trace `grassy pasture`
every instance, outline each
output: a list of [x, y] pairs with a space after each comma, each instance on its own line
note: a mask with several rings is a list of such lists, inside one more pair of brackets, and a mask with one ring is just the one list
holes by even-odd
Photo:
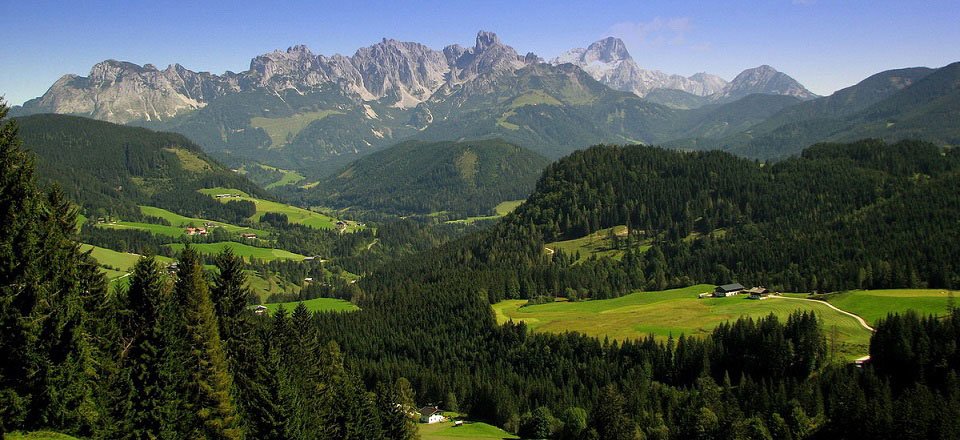
[[174, 153], [178, 158], [184, 170], [199, 173], [209, 171], [213, 169], [211, 165], [194, 152], [181, 148], [165, 148], [164, 151]]
[[[447, 223], [462, 223], [471, 224], [477, 221], [490, 220], [494, 220], [509, 214], [526, 200], [520, 199], [522, 200], [512, 200], [499, 203], [494, 209], [496, 214], [488, 216], [478, 216], [457, 220], [452, 220]], [[444, 211], [442, 212], [433, 213], [429, 216], [440, 216], [448, 212]]]
[[263, 167], [280, 172], [282, 173], [282, 177], [277, 181], [265, 186], [265, 189], [272, 189], [278, 187], [295, 184], [305, 179], [305, 176], [296, 171], [280, 169], [261, 165]]
[[271, 139], [271, 146], [275, 148], [285, 144], [311, 123], [334, 114], [343, 114], [340, 112], [329, 110], [316, 111], [297, 114], [291, 116], [274, 118], [260, 117], [251, 118], [250, 123], [252, 127], [263, 129]]
[[[148, 206], [140, 206], [141, 212], [145, 215], [154, 217], [163, 218], [175, 227], [182, 228], [192, 225], [197, 226], [203, 226], [204, 223], [210, 223], [223, 228], [229, 232], [234, 233], [253, 233], [261, 236], [268, 234], [260, 230], [205, 219], [186, 217], [160, 208]], [[183, 232], [181, 229], [181, 236]]]
[[518, 437], [492, 425], [480, 422], [465, 422], [461, 427], [455, 427], [453, 421], [431, 424], [418, 423], [418, 426], [421, 440], [450, 440], [473, 439], [487, 439], [491, 440], [510, 439], [517, 439]]
[[[270, 212], [286, 214], [289, 222], [300, 224], [318, 229], [331, 229], [335, 227], [337, 219], [313, 211], [276, 202], [251, 197], [242, 191], [219, 187], [217, 188], [203, 189], [198, 191], [204, 194], [212, 196], [219, 194], [236, 194], [240, 197], [218, 199], [223, 203], [233, 200], [245, 200], [253, 202], [256, 206], [256, 213], [250, 219], [254, 221], [259, 221], [264, 214]], [[348, 222], [347, 231], [358, 228]]]
[[[880, 318], [884, 318], [888, 313], [901, 312], [912, 309], [922, 315], [942, 315], [947, 313], [949, 292], [941, 289], [891, 289], [889, 290], [859, 290], [827, 295], [826, 298], [828, 302], [839, 308], [858, 315], [870, 323], [875, 324]], [[954, 292], [955, 296], [960, 295], [960, 292]]]
[[[561, 250], [566, 254], [571, 256], [579, 252], [581, 256], [580, 261], [585, 260], [591, 256], [603, 257], [604, 256], [618, 260], [623, 257], [624, 251], [616, 249], [612, 249], [612, 244], [609, 238], [610, 231], [620, 237], [625, 237], [627, 233], [627, 227], [622, 225], [599, 230], [589, 235], [576, 239], [547, 243], [546, 247], [554, 251]], [[645, 252], [650, 247], [645, 245], [641, 247], [641, 251]]]
[[[139, 259], [141, 255], [129, 253], [120, 252], [105, 248], [85, 244], [81, 244], [81, 251], [85, 252], [92, 249], [91, 256], [101, 265], [100, 270], [111, 280], [119, 278], [128, 274]], [[169, 257], [156, 256], [156, 260], [166, 265], [174, 260]], [[110, 266], [111, 268], [103, 267]]]
[[526, 300], [506, 300], [493, 305], [499, 323], [509, 320], [525, 322], [532, 330], [560, 333], [567, 331], [575, 331], [594, 336], [620, 340], [641, 338], [651, 334], [659, 338], [684, 334], [694, 336], [706, 336], [721, 322], [735, 320], [741, 317], [763, 317], [772, 313], [783, 319], [796, 310], [814, 310], [823, 321], [825, 333], [829, 334], [836, 325], [838, 340], [838, 352], [849, 358], [855, 358], [867, 353], [870, 333], [853, 318], [837, 312], [826, 305], [808, 301], [793, 301], [775, 298], [757, 301], [748, 299], [743, 295], [731, 297], [697, 299], [697, 294], [714, 290], [712, 285], [698, 285], [690, 287], [656, 292], [637, 292], [616, 299], [575, 302], [562, 302], [522, 307]]
[[170, 237], [180, 237], [186, 234], [184, 229], [189, 226], [202, 226], [206, 223], [212, 224], [229, 232], [238, 234], [247, 233], [254, 233], [261, 237], [269, 234], [260, 230], [205, 219], [186, 217], [160, 208], [148, 206], [140, 206], [141, 212], [145, 215], [164, 219], [169, 222], [172, 226], [149, 223], [120, 221], [119, 222], [99, 224], [98, 226], [109, 229], [121, 230], [128, 229], [139, 230]]
[[[308, 310], [312, 312], [318, 311], [349, 312], [359, 310], [359, 307], [345, 300], [330, 298], [317, 298], [309, 300], [302, 301]], [[274, 313], [281, 305], [289, 312], [298, 306], [301, 301], [294, 301], [296, 302], [276, 303], [264, 304], [268, 309], [269, 313]]]
[[[220, 242], [216, 243], [205, 243], [191, 244], [190, 247], [203, 254], [214, 255], [218, 254], [229, 247], [236, 255], [248, 260], [255, 258], [267, 261], [283, 259], [298, 260], [303, 260], [305, 256], [280, 249], [264, 248], [260, 248], [236, 242]], [[164, 245], [177, 252], [181, 251], [186, 245], [179, 243]]]

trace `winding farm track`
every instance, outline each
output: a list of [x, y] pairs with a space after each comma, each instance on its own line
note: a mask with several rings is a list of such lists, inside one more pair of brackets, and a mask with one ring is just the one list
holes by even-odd
[[801, 301], [808, 301], [823, 304], [838, 312], [846, 315], [852, 317], [857, 320], [862, 327], [874, 333], [874, 328], [867, 324], [867, 322], [861, 317], [857, 315], [847, 311], [841, 309], [828, 302], [824, 301], [801, 298], [797, 298], [778, 296], [770, 296], [772, 298]]

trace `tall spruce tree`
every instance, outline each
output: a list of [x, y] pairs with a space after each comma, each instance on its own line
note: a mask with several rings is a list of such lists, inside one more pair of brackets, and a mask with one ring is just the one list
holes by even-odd
[[267, 369], [267, 356], [266, 345], [257, 337], [255, 317], [247, 307], [246, 300], [250, 291], [246, 286], [243, 259], [228, 249], [216, 257], [219, 273], [211, 293], [215, 302], [221, 340], [227, 357], [229, 370], [233, 377], [233, 394], [246, 438], [257, 439], [283, 439], [283, 417], [273, 392], [277, 390], [276, 376]]
[[55, 185], [49, 192], [40, 215], [41, 237], [46, 252], [40, 256], [44, 270], [44, 287], [43, 315], [39, 344], [44, 360], [44, 388], [35, 404], [39, 413], [39, 421], [42, 426], [55, 426], [66, 432], [89, 435], [101, 415], [94, 396], [95, 364], [96, 348], [89, 342], [91, 338], [88, 316], [105, 295], [106, 285], [104, 279], [88, 255], [82, 255], [75, 239], [77, 209], [66, 198], [59, 186]]
[[[178, 411], [167, 411], [166, 414], [173, 415], [179, 419], [165, 421], [179, 423], [178, 427], [169, 431], [184, 433], [186, 438], [227, 439], [237, 439], [242, 438], [234, 405], [230, 394], [232, 381], [228, 370], [226, 356], [222, 347], [213, 303], [210, 298], [208, 285], [199, 255], [190, 247], [181, 252], [178, 268], [178, 278], [168, 305], [166, 319], [173, 319], [173, 313], [179, 313], [182, 318], [182, 332], [185, 351], [180, 352], [181, 346], [173, 345], [167, 356], [168, 360], [177, 359], [184, 374], [170, 376], [176, 379], [184, 376], [187, 380], [181, 383], [177, 380], [167, 385], [175, 392], [176, 400], [182, 403], [185, 414]], [[169, 362], [164, 367], [173, 368]], [[171, 326], [170, 330], [175, 330], [176, 326]]]
[[125, 312], [121, 319], [117, 379], [126, 392], [118, 406], [116, 437], [128, 439], [152, 439], [160, 437], [161, 423], [161, 410], [163, 403], [161, 373], [163, 342], [159, 324], [160, 314], [166, 291], [162, 270], [154, 258], [141, 258], [134, 266], [129, 287], [126, 292], [125, 301], [117, 308]]
[[[33, 390], [31, 377], [35, 377], [37, 363], [34, 354], [34, 346], [37, 336], [37, 330], [32, 317], [38, 301], [36, 287], [38, 280], [35, 260], [23, 256], [36, 255], [39, 245], [36, 218], [39, 201], [37, 197], [31, 160], [22, 149], [17, 134], [17, 127], [14, 122], [4, 121], [0, 127], [0, 222], [3, 226], [3, 232], [0, 236], [0, 336], [0, 357], [4, 358], [0, 365], [0, 435], [5, 431], [22, 427], [27, 420]], [[0, 101], [0, 120], [5, 119], [9, 109]]]
[[103, 291], [103, 279], [74, 242], [76, 210], [56, 186], [43, 198], [36, 187], [32, 159], [21, 147], [15, 122], [4, 121], [8, 111], [6, 105], [0, 100], [0, 223], [4, 226], [0, 239], [0, 359], [0, 437], [7, 430], [52, 427], [79, 434], [88, 434], [98, 418], [90, 376], [93, 364], [86, 326], [87, 309]]

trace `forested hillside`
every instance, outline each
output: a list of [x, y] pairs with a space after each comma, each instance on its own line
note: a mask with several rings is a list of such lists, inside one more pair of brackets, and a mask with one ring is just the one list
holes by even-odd
[[[421, 400], [457, 402], [461, 410], [531, 438], [901, 438], [948, 438], [959, 429], [956, 422], [915, 412], [917, 408], [943, 404], [943, 414], [958, 414], [960, 397], [955, 391], [957, 325], [960, 313], [944, 319], [897, 315], [880, 323], [870, 351], [880, 359], [865, 369], [835, 366], [826, 352], [827, 329], [812, 315], [737, 321], [717, 328], [706, 339], [679, 337], [610, 343], [575, 334], [555, 335], [529, 332], [524, 324], [497, 327], [488, 304], [506, 297], [569, 296], [571, 300], [608, 298], [633, 289], [653, 289], [699, 281], [758, 283], [783, 290], [812, 288], [835, 289], [862, 283], [879, 286], [954, 285], [956, 275], [941, 279], [934, 265], [952, 270], [957, 252], [951, 248], [959, 204], [946, 189], [957, 177], [957, 154], [925, 143], [864, 141], [856, 144], [815, 146], [800, 158], [770, 166], [721, 153], [682, 153], [647, 147], [593, 147], [549, 166], [529, 200], [494, 228], [377, 270], [360, 281], [367, 298], [363, 312], [346, 316], [319, 316], [316, 323], [354, 353], [365, 380], [375, 382], [402, 376], [410, 379]], [[619, 241], [624, 257], [585, 260], [543, 249], [548, 240], [573, 237], [620, 223], [633, 231]], [[890, 268], [889, 275], [847, 279], [846, 266], [873, 264]], [[918, 200], [909, 210], [891, 209], [899, 200]], [[396, 353], [387, 361], [379, 360], [382, 353]], [[760, 269], [735, 263], [739, 258]]]
[[[549, 165], [529, 200], [488, 233], [475, 236], [439, 253], [435, 260], [421, 267], [424, 279], [442, 278], [445, 270], [476, 275], [476, 284], [493, 302], [503, 298], [565, 295], [568, 290], [589, 292], [594, 297], [616, 296], [633, 288], [659, 289], [703, 282], [720, 284], [733, 281], [787, 291], [835, 290], [849, 288], [916, 287], [951, 287], [960, 284], [957, 250], [950, 245], [957, 237], [956, 219], [960, 213], [956, 190], [960, 161], [957, 151], [909, 141], [888, 145], [876, 140], [844, 145], [823, 144], [808, 149], [802, 157], [774, 164], [757, 163], [720, 152], [682, 153], [648, 147], [594, 147]], [[614, 241], [623, 254], [622, 260], [596, 259], [577, 264], [574, 256], [545, 251], [546, 242], [575, 238], [618, 225], [626, 225], [630, 233]]]
[[324, 205], [394, 213], [402, 215], [431, 213], [444, 211], [464, 215], [488, 215], [499, 202], [525, 198], [532, 190], [541, 171], [548, 163], [546, 159], [528, 150], [497, 140], [486, 141], [429, 143], [413, 141], [402, 143], [359, 160], [335, 175], [324, 180], [303, 197]]
[[[0, 353], [6, 361], [0, 363], [0, 437], [13, 430], [50, 429], [85, 438], [136, 439], [150, 438], [283, 439], [412, 439], [413, 426], [403, 410], [413, 404], [402, 399], [395, 384], [382, 384], [374, 396], [346, 364], [341, 350], [309, 325], [310, 315], [302, 305], [290, 315], [279, 311], [275, 318], [257, 317], [248, 308], [242, 259], [227, 252], [217, 257], [218, 274], [211, 285], [196, 251], [188, 248], [179, 255], [179, 269], [172, 275], [153, 258], [141, 258], [126, 288], [110, 290], [89, 254], [81, 252], [76, 239], [76, 208], [57, 187], [42, 193], [37, 184], [30, 153], [20, 147], [15, 124], [5, 120], [0, 128], [0, 218], [4, 228], [0, 238]], [[8, 110], [0, 104], [0, 121]]]
[[128, 219], [142, 218], [138, 205], [154, 205], [192, 216], [203, 213], [208, 217], [229, 220], [244, 216], [232, 211], [243, 210], [239, 205], [223, 205], [199, 193], [197, 189], [222, 186], [239, 189], [254, 194], [265, 194], [257, 186], [209, 158], [197, 145], [181, 135], [128, 127], [81, 117], [47, 114], [16, 118], [25, 149], [36, 155], [37, 176], [42, 184], [59, 183], [68, 198], [78, 203], [92, 216], [118, 216]]
[[[646, 285], [649, 271], [672, 281], [697, 275], [681, 260], [660, 251], [664, 237], [689, 238], [700, 226], [714, 234], [691, 238], [692, 246], [710, 236], [735, 239], [737, 230], [788, 217], [788, 213], [756, 210], [748, 202], [784, 196], [783, 209], [807, 209], [814, 199], [821, 209], [781, 225], [828, 219], [854, 205], [858, 212], [909, 191], [936, 194], [955, 173], [955, 155], [925, 144], [819, 146], [800, 159], [769, 167], [720, 153], [679, 153], [644, 147], [596, 147], [555, 164], [545, 172], [531, 201], [495, 228], [376, 269], [359, 283], [364, 292], [360, 312], [311, 314], [304, 307], [257, 317], [247, 308], [242, 261], [228, 252], [217, 257], [218, 274], [209, 282], [195, 249], [183, 250], [176, 274], [168, 274], [150, 257], [137, 263], [128, 287], [108, 292], [103, 278], [75, 242], [75, 210], [60, 191], [39, 192], [28, 157], [18, 145], [13, 124], [0, 128], [0, 215], [6, 232], [0, 238], [0, 354], [9, 361], [0, 363], [0, 431], [47, 429], [85, 438], [409, 439], [417, 436], [408, 409], [433, 401], [530, 438], [582, 439], [686, 438], [952, 438], [958, 435], [960, 311], [945, 317], [892, 316], [880, 322], [870, 348], [875, 360], [861, 370], [832, 363], [826, 332], [815, 314], [796, 313], [786, 318], [741, 319], [715, 328], [708, 337], [605, 342], [577, 334], [530, 334], [523, 324], [496, 326], [488, 301], [508, 294], [530, 296], [580, 287], [596, 298]], [[543, 250], [544, 239], [591, 231], [618, 221], [637, 231], [623, 240], [624, 258], [583, 261]], [[922, 232], [948, 215], [955, 223], [957, 204], [948, 199], [929, 222], [910, 225]], [[833, 180], [849, 175], [852, 182], [876, 184], [841, 195]], [[822, 176], [803, 170], [807, 163], [829, 165]], [[637, 198], [630, 208], [606, 208], [626, 197]], [[637, 243], [652, 240], [653, 249], [644, 254]], [[793, 197], [776, 191], [780, 179]], [[682, 179], [692, 173], [704, 173], [704, 180]], [[881, 228], [873, 239], [891, 231]]]

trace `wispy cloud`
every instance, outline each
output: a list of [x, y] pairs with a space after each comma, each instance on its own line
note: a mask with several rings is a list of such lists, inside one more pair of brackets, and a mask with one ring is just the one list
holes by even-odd
[[693, 28], [691, 21], [688, 17], [682, 17], [666, 18], [656, 17], [652, 20], [647, 22], [623, 22], [615, 24], [610, 28], [609, 33], [635, 45], [650, 46], [681, 46], [685, 44], [687, 35]]
[[796, 5], [809, 6], [814, 4], [818, 1], [816, 0], [792, 0], [792, 4]]

